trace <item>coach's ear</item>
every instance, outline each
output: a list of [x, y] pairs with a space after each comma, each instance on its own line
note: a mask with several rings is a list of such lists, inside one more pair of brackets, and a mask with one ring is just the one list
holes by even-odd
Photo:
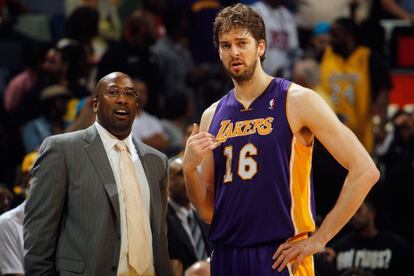
[[98, 102], [98, 98], [99, 97], [95, 96], [92, 101], [92, 108], [95, 113], [98, 111], [99, 104]]

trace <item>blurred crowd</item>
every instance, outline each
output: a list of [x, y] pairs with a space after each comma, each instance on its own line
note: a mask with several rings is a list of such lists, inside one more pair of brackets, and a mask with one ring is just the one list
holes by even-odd
[[[113, 71], [121, 71], [135, 79], [135, 89], [140, 92], [139, 111], [133, 126], [133, 137], [160, 150], [171, 159], [170, 213], [186, 208], [188, 214], [192, 209], [185, 195], [180, 159], [193, 122], [198, 122], [202, 111], [225, 94], [232, 85], [221, 66], [212, 38], [212, 23], [217, 12], [223, 7], [237, 2], [228, 0], [21, 0], [0, 0], [0, 215], [19, 206], [24, 200], [31, 166], [41, 143], [48, 136], [85, 128], [96, 119], [91, 107], [93, 88], [101, 77]], [[242, 3], [248, 4], [263, 17], [266, 26], [267, 48], [263, 66], [266, 72], [277, 77], [287, 78], [318, 93], [327, 101], [338, 116], [356, 135], [375, 159], [381, 172], [381, 180], [343, 233], [315, 258], [319, 275], [405, 275], [406, 259], [414, 250], [414, 224], [410, 216], [414, 191], [414, 103], [398, 106], [389, 103], [389, 95], [393, 88], [391, 73], [396, 69], [390, 58], [398, 48], [391, 47], [386, 31], [380, 23], [383, 19], [402, 20], [410, 32], [414, 23], [414, 0], [246, 0]], [[345, 170], [330, 156], [321, 144], [315, 141], [313, 164], [313, 181], [318, 218], [324, 217], [334, 204], [346, 174]], [[197, 252], [198, 242], [192, 236], [190, 246], [195, 246], [190, 258], [175, 237], [169, 235], [170, 251], [177, 275], [209, 275], [205, 261], [192, 266], [195, 262], [206, 258], [211, 251], [207, 238], [208, 226], [198, 222], [203, 235], [202, 252]], [[178, 218], [171, 215], [168, 222], [172, 230]], [[0, 227], [4, 227], [3, 220], [0, 216]]]

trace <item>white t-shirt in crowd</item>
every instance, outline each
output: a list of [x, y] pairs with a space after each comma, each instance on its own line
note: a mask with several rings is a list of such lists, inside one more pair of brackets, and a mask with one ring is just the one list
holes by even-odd
[[135, 119], [132, 128], [132, 137], [138, 141], [142, 141], [142, 140], [150, 137], [158, 133], [164, 133], [164, 131], [160, 120], [156, 117], [147, 113], [148, 112], [142, 111], [141, 112]]
[[24, 274], [24, 258], [23, 235], [23, 228], [24, 208], [25, 202], [24, 202], [15, 208], [4, 213], [0, 217], [0, 268], [1, 274]]
[[265, 72], [271, 75], [274, 75], [276, 71], [280, 70], [284, 71], [290, 66], [290, 62], [288, 54], [298, 48], [299, 46], [296, 22], [293, 16], [289, 10], [283, 6], [279, 6], [278, 8], [273, 8], [261, 1], [257, 1], [250, 7], [260, 15], [261, 15], [265, 23], [266, 31], [266, 48], [265, 59], [262, 64]]

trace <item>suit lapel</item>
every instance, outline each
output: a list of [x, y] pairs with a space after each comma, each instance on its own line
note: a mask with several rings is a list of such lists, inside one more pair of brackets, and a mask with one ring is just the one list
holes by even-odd
[[180, 220], [176, 214], [175, 210], [168, 203], [168, 215], [171, 216], [170, 222], [174, 224], [174, 226], [177, 230], [177, 237], [182, 241], [184, 245], [187, 249], [193, 256], [193, 258], [197, 259], [196, 252], [195, 254], [194, 248], [188, 235], [187, 232], [182, 225]]
[[84, 148], [88, 155], [101, 181], [108, 196], [112, 206], [117, 219], [118, 224], [120, 222], [119, 203], [117, 187], [112, 169], [109, 162], [105, 149], [101, 140], [94, 125], [86, 129], [84, 139], [88, 143]]

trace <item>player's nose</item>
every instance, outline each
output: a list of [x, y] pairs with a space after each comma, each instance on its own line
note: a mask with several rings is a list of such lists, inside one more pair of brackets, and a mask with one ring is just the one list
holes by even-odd
[[231, 50], [230, 52], [232, 57], [238, 57], [240, 54], [239, 47], [238, 49], [237, 45], [233, 45], [231, 46]]

